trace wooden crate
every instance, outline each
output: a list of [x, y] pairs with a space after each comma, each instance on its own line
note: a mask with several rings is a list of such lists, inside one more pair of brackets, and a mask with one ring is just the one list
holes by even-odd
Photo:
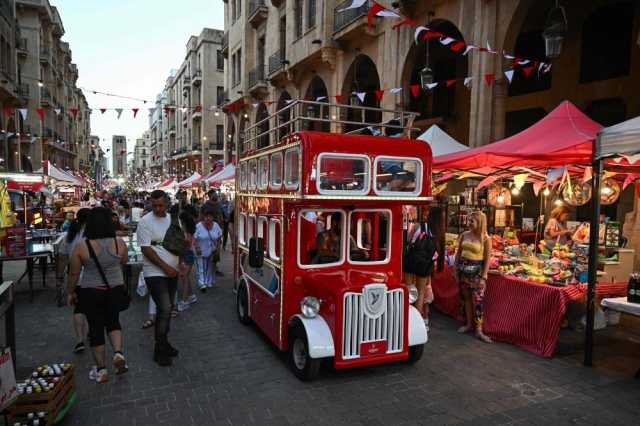
[[49, 392], [25, 394], [21, 394], [13, 405], [8, 408], [10, 424], [26, 419], [28, 413], [47, 412], [46, 425], [53, 425], [58, 415], [75, 393], [75, 367], [72, 365], [70, 369], [63, 375], [60, 382]]

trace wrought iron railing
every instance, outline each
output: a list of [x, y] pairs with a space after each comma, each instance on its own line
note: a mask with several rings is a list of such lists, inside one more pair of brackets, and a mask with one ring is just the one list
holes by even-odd
[[269, 58], [268, 63], [268, 67], [269, 75], [271, 75], [282, 69], [284, 65], [283, 63], [284, 57], [284, 52], [279, 50], [272, 54]]
[[257, 10], [261, 8], [265, 8], [266, 7], [265, 2], [265, 0], [250, 0], [249, 5], [248, 15], [248, 19], [251, 20], [252, 17]]
[[371, 0], [367, 0], [363, 5], [357, 8], [349, 9], [345, 9], [354, 2], [351, 0], [346, 0], [334, 8], [334, 33], [339, 32], [354, 21], [363, 16], [367, 16], [369, 10], [371, 6]]
[[249, 71], [249, 89], [253, 88], [259, 84], [265, 84], [265, 68], [264, 64], [259, 64], [258, 66]]

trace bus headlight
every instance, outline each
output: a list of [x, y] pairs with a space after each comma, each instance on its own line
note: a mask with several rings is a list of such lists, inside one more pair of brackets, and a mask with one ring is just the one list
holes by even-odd
[[418, 297], [418, 292], [417, 288], [413, 285], [408, 285], [407, 288], [408, 288], [409, 296], [409, 300], [410, 304], [414, 304], [417, 301]]
[[300, 303], [300, 309], [303, 316], [307, 318], [312, 318], [316, 317], [320, 309], [320, 302], [317, 298], [310, 296], [305, 296]]

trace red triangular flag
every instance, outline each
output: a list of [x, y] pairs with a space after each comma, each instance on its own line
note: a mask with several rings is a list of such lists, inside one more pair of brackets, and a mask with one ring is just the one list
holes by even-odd
[[164, 109], [166, 115], [169, 115], [171, 111], [171, 108], [167, 106]]
[[336, 103], [341, 104], [342, 102], [342, 100], [343, 96], [341, 95], [335, 95]]
[[106, 108], [101, 108], [99, 109], [102, 114], [104, 114], [106, 112]]
[[10, 106], [7, 106], [3, 107], [3, 112], [6, 118], [9, 118], [13, 116], [15, 111], [16, 110], [12, 107]]
[[461, 41], [457, 41], [453, 43], [452, 43], [450, 47], [450, 48], [453, 52], [457, 52], [461, 50], [462, 48], [466, 46], [465, 42]]
[[423, 35], [421, 39], [422, 41], [426, 41], [427, 39], [438, 38], [442, 37], [445, 35], [443, 33], [436, 31], [426, 31], [424, 35]]
[[43, 108], [36, 108], [36, 112], [38, 115], [41, 121], [45, 120], [44, 119], [45, 112]]
[[414, 98], [419, 96], [420, 90], [420, 85], [416, 84], [415, 85], [411, 85], [410, 88], [411, 93]]
[[446, 81], [446, 86], [449, 87], [450, 87], [456, 83], [456, 79], [451, 79]]
[[399, 28], [403, 25], [407, 25], [413, 27], [417, 26], [417, 22], [410, 18], [406, 18], [405, 16], [405, 18], [400, 21], [400, 22], [393, 25], [392, 28], [392, 29], [399, 30]]
[[139, 108], [132, 108], [133, 113], [133, 117], [136, 118], [136, 116], [139, 110]]
[[370, 29], [373, 25], [373, 17], [377, 15], [377, 14], [385, 9], [386, 8], [374, 1], [370, 8], [367, 16], [368, 20], [368, 25]]
[[529, 77], [534, 69], [536, 67], [532, 66], [527, 66], [529, 67], [525, 67], [521, 68], [522, 71], [525, 77]]
[[490, 86], [491, 86], [495, 78], [495, 75], [492, 73], [488, 73], [490, 74], [485, 74], [484, 77], [485, 80], [487, 85]]
[[376, 99], [379, 101], [377, 102], [381, 102], [384, 95], [384, 90], [380, 89], [377, 89], [375, 93], [376, 97]]
[[72, 114], [74, 119], [76, 118], [78, 112], [78, 108], [76, 108], [70, 107], [69, 110]]

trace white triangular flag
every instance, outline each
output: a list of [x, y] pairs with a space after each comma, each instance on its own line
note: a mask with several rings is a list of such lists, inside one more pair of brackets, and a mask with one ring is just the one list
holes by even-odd
[[148, 108], [149, 114], [152, 115], [155, 113], [156, 108]]
[[60, 115], [61, 111], [61, 109], [59, 108], [55, 108], [54, 111], [56, 115]]
[[513, 78], [514, 72], [514, 70], [508, 70], [504, 72], [504, 73], [509, 82], [510, 83], [511, 83]]
[[366, 92], [355, 92], [356, 95], [359, 99], [361, 103], [364, 103], [365, 101]]
[[542, 62], [540, 63], [539, 64], [538, 69], [538, 73], [540, 73], [545, 65], [546, 64]]
[[25, 120], [27, 119], [27, 115], [28, 111], [27, 108], [21, 108], [17, 110], [19, 111], [21, 115], [23, 120]]
[[386, 9], [384, 9], [375, 14], [377, 15], [375, 16], [384, 17], [389, 17], [400, 18], [400, 15], [390, 10]]
[[121, 108], [115, 108], [115, 110], [117, 114], [117, 118], [120, 119], [123, 109]]
[[292, 99], [288, 99], [286, 100], [285, 101], [286, 104], [290, 104], [295, 101]]
[[473, 79], [473, 77], [466, 77], [464, 80], [464, 84], [466, 87], [470, 87], [470, 85]]
[[325, 96], [321, 96], [317, 97], [315, 101], [317, 102], [321, 102], [327, 100], [327, 97]]
[[396, 94], [402, 91], [402, 87], [395, 87], [397, 88], [393, 88], [389, 89], [390, 92]]
[[531, 62], [529, 61], [531, 60], [525, 59], [521, 59], [518, 61], [519, 65], [525, 65]]
[[422, 31], [429, 31], [429, 28], [422, 26], [420, 26], [416, 28], [415, 32], [415, 36], [414, 37], [417, 45], [419, 42], [419, 36]]
[[433, 83], [431, 83], [427, 84], [428, 89], [431, 90], [436, 87], [439, 83], [437, 82]]
[[550, 71], [552, 66], [552, 65], [553, 64], [550, 63], [546, 64], [542, 72], [544, 73], [542, 74], [544, 74]]
[[257, 108], [259, 105], [259, 103], [252, 103], [252, 107], [255, 108]]
[[487, 50], [488, 52], [493, 53], [497, 53], [493, 50], [492, 49], [488, 41], [486, 42]]
[[515, 59], [515, 57], [506, 53], [504, 50], [503, 53], [504, 58], [509, 59]]
[[207, 108], [209, 112], [210, 111], [214, 111], [218, 108], [217, 107], [213, 105], [211, 106], [210, 106]]
[[187, 108], [185, 107], [181, 107], [180, 109], [183, 114], [187, 112]]
[[463, 55], [467, 55], [470, 50], [477, 49], [478, 47], [474, 45], [470, 45], [470, 44], [466, 46], [465, 51], [463, 54]]
[[364, 5], [367, 1], [368, 0], [353, 0], [351, 5], [343, 9], [338, 10], [338, 12], [342, 12], [347, 10], [352, 9], [358, 8]]
[[447, 45], [448, 45], [455, 41], [455, 39], [451, 37], [444, 37], [440, 39], [440, 43], [446, 46]]

